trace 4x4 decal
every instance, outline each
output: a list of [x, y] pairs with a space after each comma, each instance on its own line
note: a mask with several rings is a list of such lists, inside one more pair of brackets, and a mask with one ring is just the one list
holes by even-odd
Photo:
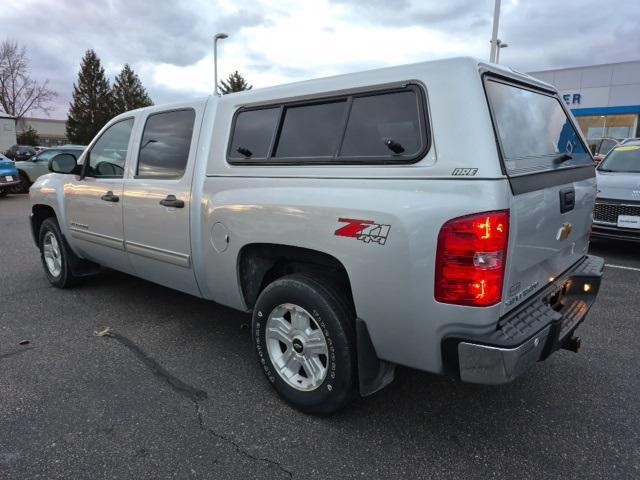
[[374, 242], [383, 245], [385, 244], [389, 234], [391, 225], [379, 224], [371, 220], [362, 220], [341, 218], [337, 221], [348, 224], [335, 231], [335, 236], [341, 236], [355, 238], [366, 243]]

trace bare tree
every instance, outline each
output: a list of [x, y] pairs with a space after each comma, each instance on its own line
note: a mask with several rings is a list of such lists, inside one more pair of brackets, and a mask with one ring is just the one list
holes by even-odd
[[0, 45], [0, 108], [7, 114], [19, 119], [32, 110], [38, 110], [48, 113], [51, 109], [50, 103], [58, 94], [48, 88], [48, 79], [41, 83], [31, 78], [30, 74], [29, 61], [26, 56], [26, 49], [19, 46], [17, 42], [5, 39]]

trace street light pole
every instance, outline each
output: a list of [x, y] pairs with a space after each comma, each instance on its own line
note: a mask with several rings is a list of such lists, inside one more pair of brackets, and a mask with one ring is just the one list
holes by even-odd
[[497, 42], [500, 8], [501, 0], [495, 0], [495, 4], [493, 22], [493, 27], [491, 43], [490, 58], [490, 62], [496, 63]]
[[509, 46], [508, 44], [503, 42], [499, 39], [496, 40], [497, 45], [496, 54], [496, 58], [495, 63], [498, 64], [500, 60], [500, 50]]
[[220, 40], [228, 38], [228, 35], [224, 33], [219, 33], [214, 36], [213, 46], [214, 48], [214, 94], [219, 96], [218, 80], [217, 69], [217, 44], [218, 40]]

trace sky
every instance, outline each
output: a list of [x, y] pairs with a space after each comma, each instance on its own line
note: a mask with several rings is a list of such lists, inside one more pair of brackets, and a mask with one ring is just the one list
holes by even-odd
[[[34, 79], [48, 80], [51, 88], [58, 93], [50, 118], [65, 118], [82, 57], [87, 49], [96, 50], [111, 81], [125, 63], [129, 63], [139, 76], [156, 105], [209, 95], [213, 90], [213, 69], [212, 36], [218, 32], [228, 33], [229, 38], [218, 43], [218, 68], [221, 79], [236, 69], [256, 88], [320, 77], [454, 56], [473, 56], [488, 61], [493, 16], [494, 0], [64, 0], [0, 0], [0, 40], [11, 39], [26, 47]], [[607, 63], [640, 59], [640, 0], [502, 0], [499, 37], [510, 46], [502, 50], [500, 61], [521, 71], [530, 71]], [[39, 112], [32, 112], [30, 116], [45, 116]]]

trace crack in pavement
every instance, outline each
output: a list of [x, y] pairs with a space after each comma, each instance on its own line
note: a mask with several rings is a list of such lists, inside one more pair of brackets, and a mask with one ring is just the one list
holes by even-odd
[[155, 360], [147, 355], [137, 344], [128, 338], [116, 332], [110, 330], [103, 336], [111, 337], [127, 348], [156, 376], [166, 381], [173, 390], [179, 394], [193, 401], [205, 400], [208, 396], [206, 391], [198, 389], [192, 386], [187, 384], [173, 375], [163, 367]]
[[235, 448], [236, 452], [254, 461], [260, 461], [276, 467], [291, 479], [293, 478], [293, 472], [285, 468], [278, 462], [265, 457], [259, 457], [254, 455], [244, 448], [242, 446], [232, 439], [216, 432], [213, 429], [205, 427], [202, 412], [202, 408], [198, 401], [194, 401], [195, 410], [198, 423], [200, 429], [210, 434], [216, 438], [225, 442], [231, 445]]
[[105, 329], [103, 336], [113, 338], [128, 349], [150, 369], [153, 374], [167, 382], [176, 393], [186, 397], [193, 402], [195, 407], [197, 423], [201, 430], [234, 447], [236, 452], [254, 461], [260, 461], [276, 467], [287, 475], [290, 479], [294, 478], [292, 472], [286, 469], [279, 463], [273, 460], [267, 458], [255, 456], [232, 439], [216, 432], [204, 425], [203, 410], [199, 402], [208, 398], [207, 392], [196, 388], [184, 382], [170, 373], [155, 360], [147, 355], [136, 343], [123, 335], [109, 329]]

